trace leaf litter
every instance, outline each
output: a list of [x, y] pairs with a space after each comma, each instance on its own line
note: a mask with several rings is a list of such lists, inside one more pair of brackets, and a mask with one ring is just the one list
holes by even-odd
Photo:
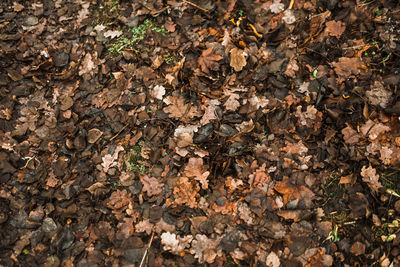
[[82, 0], [73, 3], [58, 1], [0, 3], [0, 52], [0, 223], [3, 230], [0, 234], [0, 264], [6, 266], [109, 266], [194, 266], [198, 264], [256, 266], [315, 266], [368, 265], [395, 266], [400, 265], [399, 248], [400, 191], [398, 187], [400, 171], [399, 70], [399, 6], [393, 1], [359, 3], [355, 1], [285, 2], [277, 1], [206, 1], [147, 1], [144, 5], [125, 1], [103, 1], [98, 3]]

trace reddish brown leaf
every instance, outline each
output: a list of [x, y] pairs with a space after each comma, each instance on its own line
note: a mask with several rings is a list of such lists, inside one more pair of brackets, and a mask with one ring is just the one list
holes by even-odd
[[200, 65], [202, 71], [208, 74], [210, 71], [211, 70], [216, 71], [218, 70], [220, 65], [217, 61], [219, 61], [224, 58], [223, 57], [212, 53], [213, 49], [213, 47], [211, 47], [203, 51], [202, 54], [199, 58], [198, 60], [198, 64]]

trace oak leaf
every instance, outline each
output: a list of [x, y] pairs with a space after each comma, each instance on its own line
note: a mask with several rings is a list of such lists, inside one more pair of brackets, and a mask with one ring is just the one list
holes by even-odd
[[178, 236], [174, 233], [166, 232], [161, 235], [161, 242], [163, 246], [163, 250], [170, 251], [174, 254], [179, 255], [186, 248], [190, 247], [190, 244], [193, 239], [193, 235], [189, 235], [182, 237]]
[[213, 263], [216, 257], [218, 252], [217, 247], [220, 242], [220, 238], [214, 239], [216, 240], [210, 239], [205, 235], [203, 235], [197, 234], [195, 238], [192, 242], [192, 247], [190, 250], [191, 253], [195, 255], [193, 256], [198, 259], [199, 263], [203, 263], [206, 262], [210, 264]]
[[184, 98], [182, 97], [168, 96], [164, 101], [168, 106], [163, 109], [164, 113], [169, 113], [172, 118], [180, 119], [181, 121], [185, 122], [189, 122], [192, 118], [201, 116], [200, 112], [198, 111], [196, 107], [190, 104], [186, 104]]
[[211, 70], [216, 71], [218, 70], [220, 65], [217, 61], [219, 61], [224, 58], [223, 57], [212, 53], [213, 49], [213, 47], [211, 47], [207, 49], [202, 51], [202, 55], [200, 56], [198, 60], [198, 64], [200, 65], [202, 71], [208, 74], [210, 71]]
[[200, 182], [202, 186], [202, 189], [207, 189], [208, 187], [208, 182], [207, 177], [209, 176], [210, 172], [205, 170], [207, 169], [203, 166], [203, 159], [201, 158], [197, 158], [191, 157], [193, 158], [190, 158], [184, 172], [187, 177], [194, 177], [195, 179], [196, 180]]
[[360, 58], [356, 57], [351, 58], [345, 57], [341, 57], [338, 62], [334, 62], [333, 64], [335, 71], [338, 76], [341, 76], [346, 78], [353, 74], [353, 75], [357, 75], [361, 72], [361, 68], [363, 64], [363, 63]]
[[353, 129], [349, 126], [345, 127], [347, 128], [342, 129], [343, 138], [345, 142], [351, 145], [358, 143], [358, 140], [359, 142], [361, 136]]
[[189, 206], [191, 208], [196, 208], [198, 204], [196, 200], [196, 198], [199, 194], [198, 193], [200, 189], [200, 187], [196, 184], [192, 184], [187, 177], [180, 177], [176, 187], [175, 187], [173, 192], [174, 194], [175, 199], [175, 203], [178, 205], [185, 204]]
[[346, 24], [344, 23], [345, 22], [332, 20], [325, 23], [326, 27], [325, 30], [324, 35], [327, 35], [334, 36], [339, 39], [340, 37], [344, 32], [346, 28]]
[[369, 185], [372, 189], [376, 191], [380, 188], [382, 187], [382, 185], [379, 181], [379, 176], [380, 175], [376, 174], [376, 169], [371, 166], [370, 165], [367, 169], [364, 165], [361, 170], [361, 172], [362, 180]]
[[140, 179], [143, 185], [143, 192], [147, 192], [147, 195], [150, 197], [154, 195], [158, 195], [163, 191], [164, 185], [164, 184], [159, 182], [156, 177], [150, 177], [147, 175], [140, 177]]

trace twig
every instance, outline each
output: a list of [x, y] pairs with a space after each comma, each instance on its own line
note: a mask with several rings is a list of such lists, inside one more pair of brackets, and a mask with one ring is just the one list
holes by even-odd
[[289, 5], [288, 9], [292, 9], [294, 2], [294, 0], [291, 0]]
[[125, 125], [119, 132], [110, 139], [110, 141], [114, 140], [122, 131], [126, 129], [128, 125]]
[[148, 245], [145, 251], [140, 264], [139, 267], [143, 267], [143, 265], [147, 256], [148, 252], [150, 249], [154, 236], [154, 229], [153, 227], [152, 234], [152, 235]]
[[203, 8], [187, 0], [184, 0], [182, 1], [193, 6], [205, 12], [209, 12], [209, 10]]

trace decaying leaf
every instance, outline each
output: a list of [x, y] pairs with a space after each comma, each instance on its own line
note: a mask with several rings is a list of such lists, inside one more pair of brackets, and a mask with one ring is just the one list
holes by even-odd
[[145, 232], [149, 235], [150, 235], [152, 231], [154, 226], [150, 221], [151, 220], [148, 219], [141, 221], [135, 224], [135, 230], [138, 232]]
[[347, 58], [349, 57], [341, 57], [338, 62], [333, 63], [334, 68], [337, 75], [340, 76], [347, 78], [351, 75], [358, 75], [361, 71], [363, 64], [363, 63], [359, 57]]
[[210, 71], [211, 70], [216, 71], [219, 69], [219, 65], [221, 65], [216, 61], [219, 61], [224, 58], [223, 57], [219, 55], [213, 54], [213, 47], [211, 47], [203, 51], [202, 54], [199, 58], [198, 60], [198, 64], [200, 65], [202, 71], [208, 74]]
[[207, 169], [203, 164], [203, 159], [201, 158], [196, 158], [192, 157], [194, 158], [190, 158], [188, 163], [186, 167], [185, 168], [185, 175], [188, 177], [194, 177], [195, 179], [196, 180], [200, 182], [202, 186], [202, 189], [207, 189], [208, 187], [208, 182], [207, 178], [210, 174], [210, 172], [205, 170]]
[[195, 255], [193, 256], [198, 259], [199, 263], [203, 263], [205, 262], [209, 263], [213, 263], [218, 253], [217, 249], [216, 249], [220, 241], [220, 239], [210, 239], [205, 235], [203, 235], [197, 234], [192, 242], [192, 246], [190, 250], [191, 253]]
[[166, 91], [164, 86], [160, 85], [158, 85], [154, 86], [154, 87], [151, 92], [152, 92], [152, 96], [157, 99], [160, 100], [162, 100], [164, 95], [165, 95]]
[[117, 146], [117, 147], [112, 155], [110, 154], [105, 155], [102, 159], [102, 161], [103, 161], [101, 165], [102, 165], [103, 169], [104, 172], [108, 172], [108, 170], [112, 167], [117, 165], [117, 163], [116, 161], [118, 157], [119, 152], [123, 151], [125, 149], [121, 146]]
[[347, 128], [342, 129], [343, 138], [345, 142], [351, 145], [358, 143], [361, 137], [356, 131], [349, 126], [345, 127]]
[[246, 64], [247, 64], [246, 59], [247, 54], [241, 49], [239, 49], [235, 47], [236, 48], [231, 49], [230, 52], [230, 66], [234, 68], [235, 71], [241, 71]]
[[378, 106], [384, 108], [388, 107], [391, 102], [392, 98], [392, 92], [384, 87], [384, 85], [379, 81], [375, 81], [373, 86], [370, 87], [372, 88], [365, 93], [371, 105]]
[[228, 98], [224, 104], [224, 105], [227, 110], [236, 111], [236, 109], [240, 106], [240, 102], [237, 100], [240, 98], [239, 94], [233, 93], [228, 97]]
[[196, 200], [197, 195], [198, 197], [198, 192], [200, 188], [197, 183], [195, 184], [190, 182], [188, 178], [186, 177], [180, 177], [176, 187], [175, 187], [173, 192], [175, 197], [175, 203], [179, 205], [184, 204], [185, 204], [192, 208], [196, 208], [198, 204]]
[[104, 37], [113, 39], [122, 35], [122, 32], [117, 30], [109, 30], [105, 32], [104, 33]]
[[172, 252], [174, 254], [179, 255], [185, 248], [189, 248], [190, 246], [191, 241], [193, 240], [193, 236], [192, 235], [188, 235], [183, 237], [178, 236], [174, 233], [166, 232], [161, 235], [161, 241], [164, 250]]
[[184, 98], [180, 97], [168, 96], [164, 101], [168, 106], [164, 108], [164, 112], [169, 113], [172, 118], [180, 119], [184, 122], [189, 122], [192, 118], [201, 116], [200, 112], [198, 111], [196, 106], [194, 106], [190, 103], [186, 104]]
[[326, 25], [325, 31], [324, 35], [327, 35], [334, 36], [339, 39], [340, 37], [344, 32], [346, 28], [346, 24], [344, 23], [345, 22], [332, 20], [333, 21], [327, 21], [325, 25]]
[[117, 218], [121, 218], [122, 217], [122, 213], [127, 209], [129, 204], [133, 202], [132, 199], [131, 194], [129, 193], [124, 189], [125, 190], [121, 190], [117, 189], [119, 190], [114, 191], [108, 199], [107, 198], [106, 204], [108, 208], [110, 208]]
[[370, 165], [367, 169], [364, 165], [361, 170], [361, 172], [362, 180], [368, 184], [372, 189], [376, 191], [380, 188], [382, 187], [382, 185], [379, 180], [379, 176], [380, 175], [376, 174], [376, 169], [371, 166]]
[[147, 175], [140, 177], [140, 179], [143, 185], [143, 192], [146, 192], [149, 197], [153, 196], [154, 195], [158, 195], [163, 191], [164, 185], [164, 184], [159, 182], [156, 177], [150, 177]]

